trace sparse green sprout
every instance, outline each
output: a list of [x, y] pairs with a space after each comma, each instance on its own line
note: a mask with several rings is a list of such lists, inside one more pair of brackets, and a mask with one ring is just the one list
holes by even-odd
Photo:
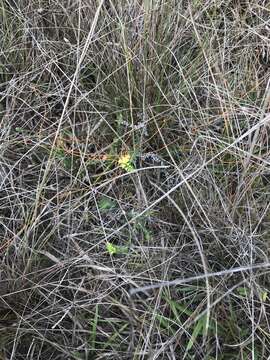
[[23, 133], [24, 131], [24, 129], [20, 127], [16, 127], [15, 130], [17, 132]]
[[121, 168], [127, 172], [130, 172], [134, 170], [135, 168], [132, 162], [132, 158], [131, 158], [130, 154], [126, 154], [124, 155], [123, 155], [119, 158], [118, 163]]
[[268, 292], [265, 290], [263, 291], [261, 291], [260, 294], [260, 299], [263, 303], [264, 302], [267, 300], [268, 296]]
[[116, 207], [116, 203], [109, 198], [107, 197], [102, 197], [98, 204], [99, 205], [99, 209], [105, 211], [103, 210], [108, 210], [112, 209]]
[[110, 255], [113, 255], [117, 253], [117, 251], [116, 246], [109, 242], [107, 242], [106, 247], [107, 250]]
[[249, 289], [248, 289], [245, 287], [239, 287], [236, 289], [238, 294], [239, 295], [243, 297], [250, 296], [250, 292]]
[[113, 244], [109, 242], [107, 242], [106, 247], [106, 249], [111, 256], [113, 255], [122, 254], [126, 254], [128, 251], [128, 247], [126, 246], [118, 246]]

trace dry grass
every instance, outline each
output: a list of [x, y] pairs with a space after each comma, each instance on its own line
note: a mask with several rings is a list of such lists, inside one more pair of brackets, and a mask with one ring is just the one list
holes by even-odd
[[0, 0], [0, 312], [0, 359], [152, 359], [261, 360], [270, 356], [269, 308], [270, 304], [269, 271], [269, 186], [270, 54], [269, 49], [270, 9], [268, 0], [225, 1], [125, 0], [88, 1], [84, 0]]

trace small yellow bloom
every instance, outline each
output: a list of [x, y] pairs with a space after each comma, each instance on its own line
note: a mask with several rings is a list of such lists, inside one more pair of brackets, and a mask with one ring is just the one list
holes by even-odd
[[132, 171], [133, 169], [134, 171], [134, 167], [131, 160], [131, 156], [128, 154], [124, 154], [126, 155], [123, 155], [119, 158], [118, 163], [121, 168], [128, 172]]
[[130, 162], [131, 158], [129, 154], [124, 154], [126, 155], [121, 156], [118, 161], [118, 162], [120, 166], [125, 165], [126, 165]]

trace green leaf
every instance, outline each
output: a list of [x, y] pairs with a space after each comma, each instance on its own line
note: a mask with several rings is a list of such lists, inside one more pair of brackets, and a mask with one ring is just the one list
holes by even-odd
[[117, 116], [117, 124], [119, 128], [122, 124], [123, 122], [123, 117], [122, 113], [118, 113]]
[[96, 344], [95, 345], [96, 341], [96, 334], [97, 330], [98, 316], [99, 318], [98, 311], [98, 305], [97, 303], [96, 308], [95, 314], [92, 326], [92, 330], [91, 333], [90, 338], [92, 349], [93, 350], [95, 350]]
[[249, 296], [250, 294], [249, 288], [248, 290], [246, 287], [238, 287], [236, 290], [239, 295], [242, 296]]
[[266, 301], [268, 296], [268, 292], [266, 291], [261, 291], [260, 294], [260, 299], [263, 303], [264, 302]]
[[16, 127], [15, 130], [17, 132], [22, 133], [26, 130], [20, 127]]
[[107, 250], [110, 255], [113, 255], [117, 253], [117, 249], [116, 246], [109, 242], [107, 242], [106, 247]]
[[118, 246], [113, 244], [109, 242], [107, 242], [106, 247], [107, 250], [110, 255], [122, 254], [126, 254], [128, 251], [128, 247], [126, 246]]
[[83, 360], [83, 356], [84, 355], [80, 354], [80, 352], [76, 351], [72, 353], [73, 358], [77, 360]]
[[174, 323], [171, 319], [164, 316], [160, 314], [155, 314], [155, 317], [158, 322], [159, 322], [159, 326], [166, 330], [167, 331], [173, 334], [174, 332], [172, 326]]
[[103, 197], [103, 199], [102, 197], [98, 204], [100, 210], [108, 210], [112, 209], [116, 207], [116, 203], [107, 197]]
[[186, 352], [190, 351], [194, 345], [198, 336], [202, 334], [202, 331], [204, 327], [204, 323], [206, 322], [206, 316], [204, 316], [200, 319], [199, 319], [196, 325], [193, 330], [193, 332], [189, 341], [187, 345]]
[[185, 304], [181, 304], [178, 302], [172, 300], [166, 297], [165, 298], [167, 302], [170, 306], [174, 314], [176, 319], [183, 314], [188, 315], [186, 316], [190, 316], [192, 315], [192, 311], [189, 310], [187, 305]]

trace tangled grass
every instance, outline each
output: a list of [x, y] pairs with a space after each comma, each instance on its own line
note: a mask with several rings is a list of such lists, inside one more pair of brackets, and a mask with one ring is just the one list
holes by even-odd
[[267, 359], [270, 353], [269, 221], [269, 186], [270, 54], [269, 50], [270, 6], [268, 0], [127, 0], [0, 0], [0, 356], [0, 360], [39, 359], [157, 359], [256, 360]]

